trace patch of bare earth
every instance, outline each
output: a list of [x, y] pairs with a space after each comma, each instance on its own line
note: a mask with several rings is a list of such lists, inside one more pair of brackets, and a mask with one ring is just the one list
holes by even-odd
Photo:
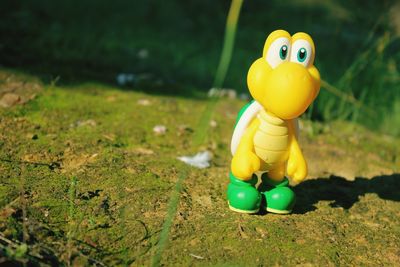
[[13, 72], [4, 70], [0, 70], [0, 107], [4, 108], [8, 108], [19, 104], [23, 104], [36, 97], [36, 95], [42, 90], [42, 86], [39, 80], [25, 75], [16, 74]]

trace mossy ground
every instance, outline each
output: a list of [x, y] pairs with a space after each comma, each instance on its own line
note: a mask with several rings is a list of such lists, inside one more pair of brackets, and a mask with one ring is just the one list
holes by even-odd
[[[40, 85], [33, 100], [22, 105], [0, 110], [0, 227], [2, 248], [9, 247], [0, 259], [16, 263], [79, 265], [150, 265], [155, 254], [163, 225], [167, 215], [168, 205], [180, 175], [185, 174], [177, 208], [161, 260], [163, 265], [224, 265], [228, 266], [309, 265], [329, 266], [346, 265], [392, 266], [400, 264], [400, 178], [399, 139], [374, 133], [360, 126], [343, 122], [321, 123], [302, 121], [301, 143], [310, 168], [309, 178], [294, 188], [299, 199], [292, 215], [276, 215], [264, 213], [249, 216], [232, 212], [228, 208], [225, 196], [230, 162], [229, 142], [237, 112], [245, 101], [222, 99], [217, 102], [212, 117], [217, 123], [217, 127], [208, 127], [205, 141], [200, 147], [194, 144], [192, 135], [205, 130], [197, 126], [209, 100], [143, 94], [94, 83], [87, 83], [76, 86]], [[208, 148], [213, 154], [212, 167], [202, 170], [188, 167], [177, 160], [177, 156], [195, 153]], [[16, 76], [12, 71], [2, 70], [2, 74], [11, 76], [27, 85], [36, 83], [34, 78], [22, 75]], [[165, 135], [155, 135], [152, 128], [159, 123], [169, 128]], [[15, 250], [20, 242], [28, 243], [28, 250], [18, 254]]]

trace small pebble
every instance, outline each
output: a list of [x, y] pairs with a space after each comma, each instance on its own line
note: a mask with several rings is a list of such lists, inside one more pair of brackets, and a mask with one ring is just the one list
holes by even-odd
[[38, 135], [36, 134], [29, 133], [25, 136], [29, 139], [36, 140], [38, 139]]
[[208, 92], [208, 97], [216, 97], [220, 98], [225, 97], [232, 99], [235, 99], [237, 96], [237, 94], [235, 90], [233, 89], [215, 88], [211, 88]]
[[139, 147], [137, 148], [133, 151], [136, 155], [153, 155], [154, 153], [154, 151], [150, 149]]
[[187, 125], [179, 125], [178, 128], [178, 136], [184, 135], [185, 134], [194, 132], [194, 130]]
[[113, 95], [109, 95], [111, 96], [107, 96], [106, 99], [107, 102], [115, 102], [117, 99], [117, 97]]
[[235, 99], [237, 96], [237, 94], [235, 90], [231, 89], [224, 89], [226, 90], [226, 94], [228, 98], [233, 99]]
[[147, 99], [140, 99], [137, 101], [137, 105], [138, 104], [142, 106], [150, 106], [151, 104], [151, 102]]
[[95, 127], [97, 125], [96, 121], [93, 120], [93, 119], [89, 119], [87, 120], [83, 120], [85, 121], [79, 120], [74, 123], [70, 125], [71, 128], [76, 127], [88, 126]]
[[135, 82], [136, 78], [134, 74], [128, 73], [121, 73], [117, 75], [116, 80], [116, 81], [118, 85], [123, 86], [129, 84], [133, 84]]
[[139, 50], [137, 54], [138, 58], [140, 59], [144, 59], [148, 58], [149, 54], [149, 51], [147, 49], [143, 48]]
[[239, 96], [239, 99], [242, 100], [246, 101], [250, 100], [250, 96], [249, 95], [245, 93], [241, 93]]
[[165, 134], [167, 130], [166, 126], [162, 125], [157, 125], [153, 128], [153, 132], [157, 134], [157, 135], [161, 135]]
[[19, 95], [12, 93], [5, 93], [0, 100], [0, 106], [6, 108], [13, 106], [21, 102], [21, 98]]

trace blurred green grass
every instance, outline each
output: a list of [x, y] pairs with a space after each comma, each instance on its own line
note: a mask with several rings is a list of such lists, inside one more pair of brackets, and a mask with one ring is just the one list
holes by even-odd
[[[22, 1], [4, 1], [0, 10], [0, 54], [3, 66], [39, 74], [47, 82], [59, 77], [62, 84], [75, 84], [90, 80], [115, 84], [115, 76], [120, 72], [152, 77], [144, 82], [132, 85], [133, 89], [160, 94], [192, 95], [193, 90], [201, 89], [205, 91], [210, 88], [215, 75], [223, 41], [225, 21], [230, 1], [135, 1], [75, 1], [26, 0]], [[400, 78], [398, 67], [400, 60], [399, 22], [396, 14], [400, 14], [400, 6], [394, 1], [318, 1], [314, 0], [270, 1], [253, 0], [244, 2], [237, 31], [235, 48], [224, 86], [246, 93], [246, 74], [251, 63], [260, 56], [266, 36], [275, 29], [282, 28], [290, 32], [305, 31], [312, 35], [317, 47], [316, 64], [324, 80], [346, 97], [341, 97], [323, 89], [318, 99], [305, 116], [315, 120], [350, 120], [390, 134], [400, 135], [399, 120], [400, 93], [398, 85]]]

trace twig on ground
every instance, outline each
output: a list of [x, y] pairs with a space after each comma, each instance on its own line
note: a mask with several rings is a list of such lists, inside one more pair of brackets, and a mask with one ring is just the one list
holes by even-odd
[[201, 256], [200, 256], [190, 253], [189, 254], [189, 255], [197, 259], [203, 260], [205, 258]]

